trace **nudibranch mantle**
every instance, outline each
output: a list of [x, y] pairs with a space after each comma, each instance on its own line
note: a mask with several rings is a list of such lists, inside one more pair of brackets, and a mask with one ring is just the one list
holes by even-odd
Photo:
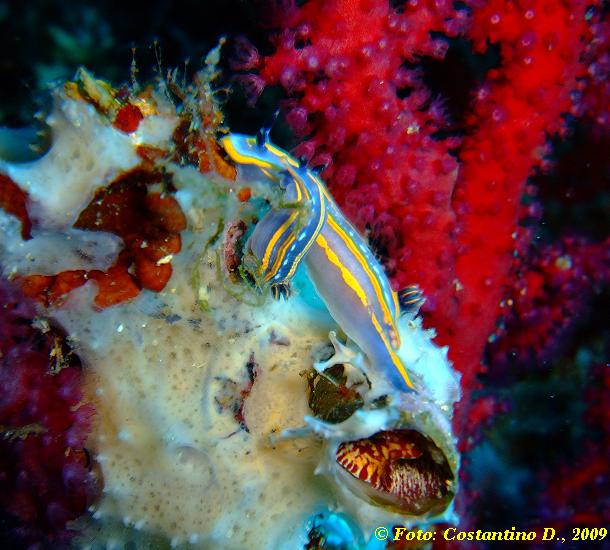
[[294, 208], [272, 209], [260, 220], [246, 247], [258, 260], [260, 268], [256, 275], [271, 286], [274, 296], [288, 295], [290, 280], [302, 259], [306, 265], [310, 278], [332, 316], [347, 336], [357, 344], [368, 360], [368, 373], [374, 377], [381, 372], [396, 387], [402, 390], [416, 389], [397, 351], [401, 346], [397, 324], [400, 313], [406, 313], [412, 317], [422, 303], [421, 293], [414, 284], [398, 294], [392, 289], [383, 269], [367, 245], [364, 239], [343, 215], [320, 178], [288, 153], [270, 142], [267, 133], [262, 132], [255, 136], [231, 134], [221, 139], [221, 144], [234, 162], [254, 166], [273, 182], [284, 182], [289, 199], [297, 204]]

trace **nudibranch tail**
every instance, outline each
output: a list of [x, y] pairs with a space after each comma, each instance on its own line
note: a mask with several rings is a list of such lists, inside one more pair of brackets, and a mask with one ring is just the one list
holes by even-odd
[[371, 368], [381, 370], [397, 388], [405, 391], [415, 389], [393, 343], [392, 333], [385, 328], [378, 313], [381, 309], [376, 302], [376, 296], [366, 276], [339, 234], [325, 226], [305, 260], [310, 278], [334, 319], [348, 336], [353, 340], [364, 353]]

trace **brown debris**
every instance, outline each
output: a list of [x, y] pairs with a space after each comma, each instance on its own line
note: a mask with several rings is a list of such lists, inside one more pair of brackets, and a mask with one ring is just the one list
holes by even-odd
[[242, 260], [242, 238], [246, 231], [247, 227], [244, 221], [241, 220], [230, 223], [226, 229], [223, 249], [225, 265], [227, 271], [232, 281], [239, 282], [239, 270]]

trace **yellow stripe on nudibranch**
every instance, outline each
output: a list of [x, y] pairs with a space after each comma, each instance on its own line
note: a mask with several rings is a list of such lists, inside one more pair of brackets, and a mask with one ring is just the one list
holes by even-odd
[[285, 161], [289, 164], [296, 168], [299, 168], [299, 164], [298, 161], [281, 149], [275, 146], [269, 142], [265, 142], [264, 147], [271, 153], [275, 155], [279, 158]]
[[270, 162], [264, 160], [260, 158], [245, 155], [238, 152], [231, 140], [228, 137], [223, 139], [222, 144], [229, 157], [234, 161], [241, 164], [252, 164], [261, 169], [274, 169], [274, 165]]
[[[396, 327], [396, 321], [391, 312], [377, 275], [372, 272], [368, 261], [364, 256], [354, 241], [337, 222], [330, 212], [326, 218], [330, 226], [340, 237], [351, 252], [369, 279], [382, 310], [384, 323], [390, 326], [395, 333], [397, 347], [400, 346], [400, 341]], [[334, 201], [330, 196], [323, 182], [316, 176], [309, 171], [308, 174], [313, 183], [318, 186], [320, 193], [326, 200], [322, 202], [323, 208], [325, 202], [329, 200], [334, 207], [335, 205]], [[296, 181], [302, 181], [301, 177], [296, 170], [287, 167], [287, 170]], [[395, 311], [399, 310], [398, 300], [395, 294], [390, 290], [391, 295], [394, 302]], [[272, 146], [273, 150], [277, 150], [279, 155], [283, 152], [277, 148]], [[273, 151], [269, 147], [268, 150]]]
[[406, 296], [413, 294], [419, 294], [420, 292], [418, 287], [407, 287], [408, 288], [404, 290], [403, 289], [402, 294]]
[[377, 277], [371, 270], [368, 262], [356, 245], [353, 240], [337, 223], [331, 214], [328, 214], [328, 221], [330, 226], [339, 236], [344, 242], [347, 247], [354, 256], [369, 279], [376, 295], [378, 301], [381, 305], [384, 323], [390, 325], [395, 329], [395, 321], [391, 314], [385, 297], [382, 291], [381, 286]]
[[277, 242], [280, 238], [288, 229], [296, 219], [298, 215], [298, 211], [293, 211], [287, 219], [274, 234], [270, 240], [267, 246], [261, 263], [260, 270], [261, 273], [267, 270], [271, 256], [273, 250]]
[[315, 174], [311, 173], [310, 177], [321, 189], [323, 195], [326, 200], [338, 210], [340, 210], [336, 203], [328, 191], [323, 181]]
[[270, 180], [275, 182], [279, 182], [280, 180], [276, 173], [264, 168], [259, 167], [262, 173]]
[[400, 311], [400, 307], [397, 294], [394, 290], [390, 290], [394, 306], [394, 310], [395, 312], [399, 312]]
[[[368, 261], [358, 249], [351, 237], [344, 232], [329, 213], [328, 219], [331, 224], [334, 223], [335, 227], [341, 229], [342, 237], [367, 274], [374, 288], [377, 297], [382, 309], [384, 318], [384, 322], [392, 327], [396, 334], [397, 347], [400, 347], [400, 340], [396, 326], [395, 316], [390, 313], [387, 300], [383, 294], [378, 277], [371, 271]], [[320, 188], [325, 199], [339, 211], [338, 207], [323, 183], [318, 176], [311, 174], [311, 178]], [[395, 313], [399, 311], [399, 305], [397, 296], [395, 292], [389, 289], [393, 301]]]
[[399, 373], [408, 387], [414, 390], [414, 387], [410, 379], [402, 362], [395, 352], [391, 345], [374, 313], [373, 313], [371, 317], [372, 322], [388, 353], [392, 361], [392, 364]]
[[[326, 220], [326, 203], [322, 198], [322, 189], [318, 186], [318, 190], [320, 193], [320, 212], [318, 222], [313, 233], [314, 235], [318, 235]], [[307, 198], [311, 199], [311, 194], [306, 183], [305, 183], [300, 175], [291, 165], [286, 167], [289, 174], [290, 174], [297, 185], [302, 185], [307, 193]], [[309, 249], [313, 241], [302, 247], [301, 252], [297, 255], [287, 276], [288, 279], [293, 276], [303, 257]]]
[[345, 282], [356, 294], [365, 308], [369, 305], [368, 300], [364, 291], [361, 286], [348, 268], [345, 267], [322, 234], [320, 234], [316, 239], [316, 243], [323, 249], [327, 257], [332, 264], [339, 268], [342, 277]]
[[[287, 278], [291, 278], [294, 274], [300, 262], [308, 250], [309, 250], [310, 246], [306, 246], [308, 247], [303, 247], [301, 251], [296, 257], [293, 261], [292, 266], [287, 275]], [[324, 222], [325, 214], [325, 206], [323, 202], [321, 206], [322, 212], [317, 228], [316, 226], [315, 234], [319, 234], [321, 228]]]
[[289, 233], [289, 234], [285, 241], [281, 246], [277, 253], [273, 264], [270, 270], [264, 278], [263, 282], [268, 282], [278, 271], [284, 260], [287, 251], [291, 244], [295, 241], [295, 237], [293, 233]]
[[345, 283], [358, 297], [363, 306], [368, 312], [369, 318], [378, 336], [381, 340], [392, 362], [392, 366], [398, 371], [405, 383], [409, 388], [413, 389], [414, 387], [410, 379], [402, 362], [395, 352], [384, 330], [378, 320], [374, 312], [370, 311], [369, 305], [370, 305], [363, 288], [348, 268], [344, 265], [328, 243], [323, 235], [321, 234], [317, 237], [316, 242], [324, 251], [329, 261], [338, 268]]
[[[299, 215], [299, 211], [293, 210], [287, 219], [273, 235], [268, 244], [261, 264], [260, 273], [261, 273], [267, 270], [272, 252], [275, 245], [282, 235], [288, 230]], [[300, 201], [302, 197], [301, 185], [296, 185], [296, 194], [297, 192], [296, 202]]]

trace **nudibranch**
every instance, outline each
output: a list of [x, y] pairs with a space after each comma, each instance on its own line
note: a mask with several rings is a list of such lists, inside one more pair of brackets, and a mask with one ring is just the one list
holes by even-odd
[[382, 373], [400, 390], [413, 390], [414, 386], [403, 363], [396, 353], [401, 344], [396, 324], [400, 314], [414, 315], [423, 301], [421, 292], [415, 284], [397, 293], [393, 291], [385, 273], [364, 239], [343, 215], [319, 176], [284, 150], [271, 143], [268, 138], [268, 132], [262, 131], [256, 136], [231, 134], [222, 138], [221, 145], [235, 163], [257, 167], [269, 179], [286, 189], [286, 203], [269, 211], [258, 223], [246, 246], [247, 252], [255, 257], [258, 267], [254, 275], [255, 279], [269, 284], [275, 297], [288, 296], [290, 280], [302, 260], [306, 264], [309, 276], [331, 315], [348, 337], [356, 343], [367, 359], [369, 368]]

